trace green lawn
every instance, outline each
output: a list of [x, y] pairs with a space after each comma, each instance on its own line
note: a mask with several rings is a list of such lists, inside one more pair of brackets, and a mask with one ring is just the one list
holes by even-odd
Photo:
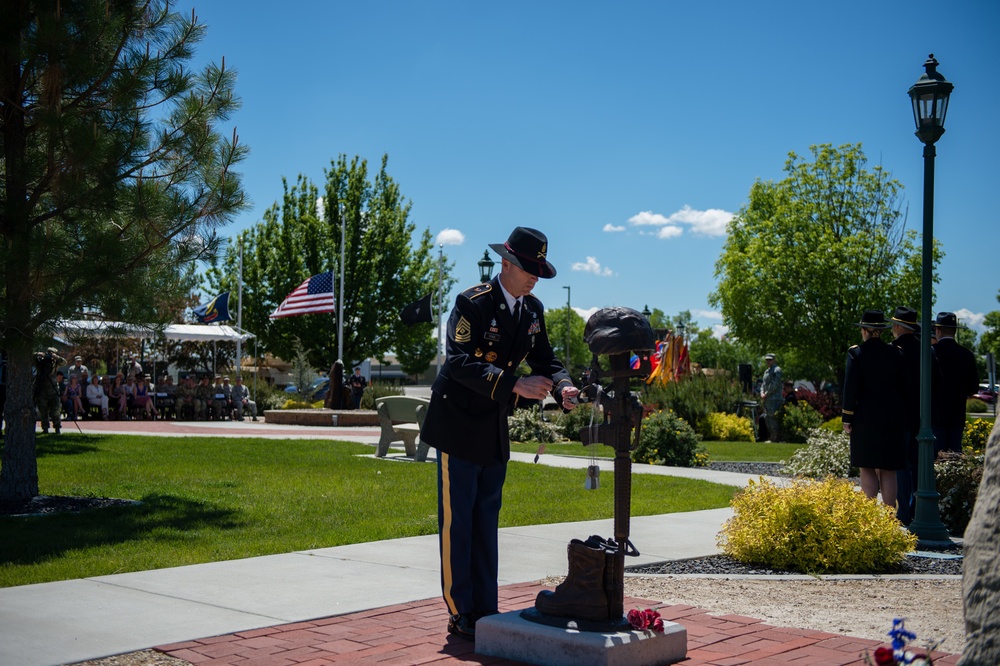
[[[41, 494], [141, 499], [142, 505], [60, 515], [0, 519], [0, 587], [143, 570], [436, 533], [436, 466], [362, 457], [373, 452], [371, 445], [334, 441], [213, 438], [171, 438], [68, 434], [37, 437]], [[613, 518], [613, 484], [609, 482], [592, 492], [584, 489], [584, 471], [552, 468], [542, 465], [512, 463], [509, 468], [501, 527]], [[631, 488], [633, 516], [727, 507], [736, 488], [686, 479], [636, 474]]]
[[[793, 453], [804, 445], [799, 444], [751, 442], [731, 442], [709, 441], [701, 443], [713, 461], [778, 462], [789, 459]], [[544, 454], [590, 457], [614, 458], [614, 449], [604, 445], [585, 447], [579, 442], [564, 442], [545, 445]], [[535, 453], [539, 447], [537, 443], [515, 443], [511, 445], [511, 450], [526, 453]]]

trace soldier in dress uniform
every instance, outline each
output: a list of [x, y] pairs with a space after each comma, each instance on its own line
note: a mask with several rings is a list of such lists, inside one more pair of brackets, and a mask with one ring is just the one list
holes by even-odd
[[905, 370], [902, 357], [894, 348], [881, 340], [881, 335], [889, 326], [881, 310], [866, 310], [857, 326], [861, 327], [862, 344], [853, 346], [848, 350], [843, 391], [843, 429], [850, 437], [850, 465], [860, 468], [861, 487], [866, 497], [873, 498], [880, 493], [885, 504], [895, 507], [897, 496], [897, 471], [905, 467], [903, 432], [904, 424], [903, 399], [905, 384]]
[[[458, 296], [447, 326], [447, 359], [435, 382], [420, 437], [438, 451], [438, 488], [442, 594], [450, 612], [447, 631], [472, 640], [477, 619], [498, 612], [498, 520], [509, 452], [508, 415], [519, 399], [542, 400], [549, 392], [564, 409], [571, 409], [579, 391], [551, 348], [546, 332], [543, 304], [530, 293], [539, 278], [553, 278], [557, 271], [547, 260], [547, 238], [538, 230], [518, 226], [505, 243], [489, 245], [502, 257], [501, 273], [490, 282], [472, 287]], [[517, 376], [517, 369], [524, 360], [532, 370], [529, 376]]]
[[[901, 306], [896, 308], [891, 319], [893, 339], [892, 344], [898, 349], [903, 360], [905, 383], [903, 399], [904, 431], [904, 441], [906, 452], [906, 467], [897, 473], [899, 505], [897, 516], [904, 525], [909, 525], [913, 518], [915, 507], [915, 494], [918, 484], [919, 445], [917, 439], [921, 425], [921, 399], [920, 395], [921, 359], [920, 328], [917, 318], [917, 312], [912, 308]], [[940, 388], [940, 372], [935, 355], [932, 349], [931, 358], [931, 375], [932, 393]]]
[[979, 376], [975, 355], [968, 349], [958, 343], [955, 338], [958, 327], [957, 315], [951, 312], [940, 312], [935, 321], [935, 332], [938, 340], [933, 350], [941, 372], [941, 386], [932, 397], [932, 426], [935, 438], [935, 455], [942, 450], [960, 452], [966, 417], [966, 400], [978, 390]]

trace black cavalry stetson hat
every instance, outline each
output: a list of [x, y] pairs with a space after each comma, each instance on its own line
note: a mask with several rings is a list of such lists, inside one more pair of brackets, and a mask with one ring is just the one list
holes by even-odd
[[543, 278], [553, 278], [556, 274], [556, 268], [546, 260], [547, 248], [547, 238], [543, 233], [537, 230], [525, 227], [518, 227], [513, 230], [505, 244], [490, 244], [489, 247], [516, 266], [533, 275]]
[[883, 311], [879, 310], [866, 310], [863, 314], [861, 321], [855, 324], [856, 325], [863, 328], [876, 329], [884, 329], [889, 328], [890, 324], [885, 319]]
[[934, 326], [948, 328], [959, 328], [959, 326], [956, 314], [951, 312], [941, 312], [937, 315]]
[[917, 312], [913, 309], [905, 306], [901, 306], [896, 308], [891, 321], [913, 331], [919, 330], [919, 325], [917, 321]]

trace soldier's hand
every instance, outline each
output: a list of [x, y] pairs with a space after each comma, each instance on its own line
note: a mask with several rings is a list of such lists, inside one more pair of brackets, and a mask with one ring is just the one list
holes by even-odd
[[546, 377], [533, 375], [526, 377], [522, 377], [518, 379], [513, 388], [513, 392], [525, 398], [539, 400], [544, 399], [547, 394], [551, 391], [553, 384], [552, 380]]
[[562, 407], [567, 410], [570, 410], [574, 408], [578, 402], [579, 389], [574, 386], [570, 386], [563, 389], [561, 393], [562, 401]]

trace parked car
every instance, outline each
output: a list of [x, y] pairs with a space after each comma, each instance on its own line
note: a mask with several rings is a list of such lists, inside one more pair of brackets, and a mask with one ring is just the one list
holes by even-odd
[[329, 389], [329, 377], [321, 377], [314, 380], [306, 392], [306, 394], [312, 402], [323, 400], [324, 401]]
[[997, 393], [987, 388], [981, 388], [976, 394], [970, 397], [973, 398], [978, 399], [988, 404], [992, 404], [996, 401]]

